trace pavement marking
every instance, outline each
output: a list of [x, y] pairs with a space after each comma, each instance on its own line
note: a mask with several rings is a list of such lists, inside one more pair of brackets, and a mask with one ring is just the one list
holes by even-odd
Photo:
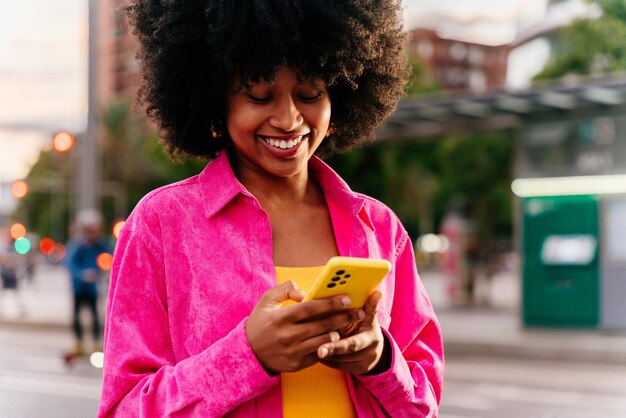
[[[545, 405], [582, 408], [587, 408], [591, 410], [597, 410], [600, 405], [603, 410], [613, 410], [626, 412], [626, 400], [621, 396], [613, 396], [579, 391], [547, 389], [543, 388], [538, 389], [507, 384], [475, 383], [457, 384], [458, 385], [454, 392], [469, 392], [464, 395], [470, 397], [475, 396], [494, 399], [502, 401], [515, 401], [525, 403], [532, 403]], [[459, 406], [468, 407], [468, 404], [461, 404], [454, 402], [458, 395], [450, 395], [453, 399], [454, 405]], [[446, 396], [443, 403], [447, 406], [451, 406]]]
[[13, 370], [0, 369], [0, 390], [8, 390], [13, 391], [52, 395], [66, 397], [74, 397], [86, 399], [98, 399], [101, 391], [101, 381], [92, 378], [78, 377], [67, 378], [67, 376], [57, 375], [53, 376], [27, 372], [21, 372]]

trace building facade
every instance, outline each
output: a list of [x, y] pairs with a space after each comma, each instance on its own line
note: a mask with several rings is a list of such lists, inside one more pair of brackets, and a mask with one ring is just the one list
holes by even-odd
[[459, 40], [440, 37], [435, 31], [427, 29], [416, 29], [411, 31], [410, 52], [416, 55], [424, 65], [428, 76], [446, 90], [479, 92], [502, 87], [505, 83], [507, 72], [507, 65], [510, 49], [508, 45], [491, 46]]
[[98, 71], [96, 84], [98, 101], [101, 108], [116, 100], [134, 100], [139, 84], [139, 66], [135, 56], [135, 50], [136, 40], [132, 34], [122, 8], [125, 3], [121, 0], [102, 0], [97, 3], [98, 26], [97, 31], [98, 44], [97, 65]]

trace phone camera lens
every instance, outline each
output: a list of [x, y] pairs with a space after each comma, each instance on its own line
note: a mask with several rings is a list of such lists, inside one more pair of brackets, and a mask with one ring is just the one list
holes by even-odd
[[334, 282], [336, 282], [340, 280], [340, 277], [333, 277], [331, 280]]
[[328, 285], [327, 283], [327, 288], [332, 288], [336, 286], [336, 283], [329, 283]]
[[345, 285], [347, 282], [344, 280], [343, 280], [338, 283], [341, 285]]
[[346, 272], [343, 270], [338, 270], [336, 273], [337, 276], [342, 275]]

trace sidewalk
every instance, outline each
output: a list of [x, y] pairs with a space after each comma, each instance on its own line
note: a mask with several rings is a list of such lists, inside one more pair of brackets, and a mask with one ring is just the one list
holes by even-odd
[[443, 276], [435, 271], [422, 271], [421, 276], [442, 326], [446, 356], [490, 356], [541, 359], [545, 360], [600, 363], [615, 363], [626, 364], [626, 331], [612, 332], [600, 329], [527, 327], [521, 322], [521, 279], [517, 274], [503, 272], [495, 276], [489, 285], [483, 284], [477, 287], [478, 299], [483, 302], [481, 306], [455, 306], [449, 303], [445, 294]]
[[[437, 271], [423, 270], [421, 276], [442, 325], [446, 356], [468, 356], [473, 355], [518, 358], [530, 358], [579, 362], [616, 363], [626, 364], [626, 332], [613, 333], [597, 329], [524, 328], [520, 318], [520, 278], [513, 274], [502, 274], [495, 277], [490, 285], [479, 287], [478, 291], [483, 302], [481, 306], [462, 307], [449, 304], [444, 291], [443, 277]], [[17, 304], [6, 295], [0, 293], [0, 326], [6, 325], [66, 329], [70, 334], [71, 310], [72, 299], [67, 274], [61, 266], [40, 265], [32, 283], [21, 282], [21, 297], [25, 306], [24, 316], [19, 310]], [[105, 297], [100, 300], [101, 312], [104, 307]]]
[[10, 292], [0, 292], [0, 325], [16, 325], [49, 328], [70, 328], [72, 313], [72, 299], [69, 276], [63, 266], [48, 264], [41, 264], [36, 267], [34, 279], [30, 283], [25, 280], [20, 280], [17, 296]]

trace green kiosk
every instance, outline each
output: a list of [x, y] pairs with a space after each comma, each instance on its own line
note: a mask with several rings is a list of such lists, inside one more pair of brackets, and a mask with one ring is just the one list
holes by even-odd
[[626, 247], [623, 243], [626, 232], [626, 107], [617, 107], [595, 110], [584, 109], [570, 112], [557, 121], [553, 116], [537, 117], [521, 127], [516, 171], [519, 177], [512, 184], [513, 191], [519, 198], [518, 233], [522, 266], [522, 315], [524, 324], [530, 326], [569, 327], [594, 327], [626, 331]]
[[548, 196], [523, 198], [523, 207], [523, 318], [526, 325], [596, 327], [599, 321], [600, 279], [600, 265], [598, 253], [599, 234], [598, 219], [598, 197], [579, 194], [578, 196]]

